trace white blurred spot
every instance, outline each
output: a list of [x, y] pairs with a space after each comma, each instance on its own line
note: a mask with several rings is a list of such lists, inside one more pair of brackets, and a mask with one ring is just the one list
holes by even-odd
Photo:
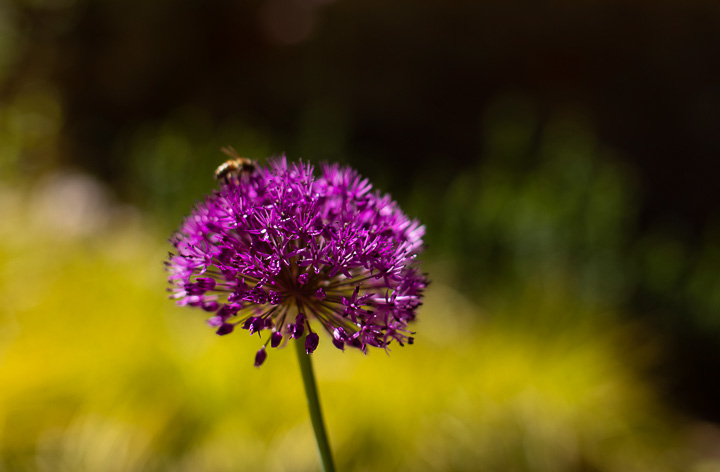
[[78, 173], [62, 172], [50, 176], [40, 181], [30, 203], [31, 220], [39, 229], [52, 232], [53, 236], [68, 237], [86, 236], [104, 229], [109, 223], [111, 210], [108, 192], [102, 184], [90, 176]]

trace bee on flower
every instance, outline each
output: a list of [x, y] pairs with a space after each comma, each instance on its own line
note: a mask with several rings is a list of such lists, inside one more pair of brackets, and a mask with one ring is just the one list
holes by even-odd
[[418, 257], [423, 247], [424, 227], [404, 214], [390, 197], [373, 190], [372, 185], [350, 168], [332, 164], [322, 165], [318, 176], [310, 163], [288, 163], [284, 156], [262, 166], [229, 150], [231, 160], [221, 165], [216, 172], [220, 187], [197, 205], [171, 239], [174, 249], [166, 263], [172, 295], [178, 304], [201, 308], [210, 314], [208, 323], [221, 336], [239, 329], [247, 330], [251, 335], [266, 333], [264, 343], [256, 355], [255, 366], [261, 365], [267, 357], [267, 347], [276, 348], [291, 339], [304, 339], [306, 353], [311, 354], [321, 342], [319, 332], [325, 331], [338, 350], [349, 346], [366, 352], [368, 346], [387, 348], [391, 343], [412, 344], [413, 338], [407, 324], [414, 320], [428, 281], [419, 268]]

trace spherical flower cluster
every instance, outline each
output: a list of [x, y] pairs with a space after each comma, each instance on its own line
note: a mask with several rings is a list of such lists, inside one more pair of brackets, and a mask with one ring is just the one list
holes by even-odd
[[319, 178], [313, 175], [314, 167], [306, 163], [288, 164], [284, 157], [222, 183], [219, 189], [199, 203], [172, 238], [175, 254], [171, 253], [167, 265], [172, 296], [178, 304], [198, 307], [213, 314], [207, 322], [220, 335], [228, 334], [238, 327], [252, 334], [265, 332], [269, 335], [254, 359], [257, 367], [265, 361], [267, 344], [274, 348], [291, 338], [305, 338], [306, 353], [313, 353], [319, 342], [319, 336], [309, 321], [314, 320], [330, 335], [333, 344], [340, 349], [350, 345], [366, 352], [367, 345], [386, 348], [394, 339], [401, 345], [414, 342], [406, 325], [414, 319], [428, 280], [417, 268], [417, 257], [422, 248], [423, 226], [407, 217], [390, 197], [373, 190], [371, 184], [350, 168], [323, 164]]

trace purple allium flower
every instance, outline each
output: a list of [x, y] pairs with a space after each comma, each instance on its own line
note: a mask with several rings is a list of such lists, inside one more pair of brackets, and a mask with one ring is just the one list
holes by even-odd
[[260, 365], [266, 359], [265, 347], [271, 339], [271, 347], [277, 347], [282, 339], [300, 338], [308, 327], [305, 344], [308, 354], [315, 350], [320, 338], [309, 326], [310, 321], [318, 323], [330, 334], [333, 344], [341, 350], [347, 345], [366, 351], [368, 345], [386, 348], [394, 339], [401, 345], [414, 341], [406, 325], [414, 319], [428, 281], [418, 268], [417, 256], [422, 249], [423, 226], [407, 217], [390, 197], [373, 190], [371, 184], [350, 168], [323, 164], [319, 178], [313, 175], [314, 167], [306, 163], [287, 164], [285, 157], [271, 161], [268, 167], [256, 166], [252, 172], [222, 181], [220, 189], [200, 202], [171, 239], [175, 250], [167, 263], [173, 299], [179, 304], [200, 307], [215, 314], [207, 322], [221, 335], [230, 333], [237, 326], [252, 333], [268, 330], [272, 333], [257, 356], [255, 364]]

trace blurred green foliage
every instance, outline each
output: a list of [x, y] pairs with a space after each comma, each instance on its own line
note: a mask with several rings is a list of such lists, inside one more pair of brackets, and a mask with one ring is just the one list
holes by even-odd
[[[110, 206], [72, 216], [74, 205], [7, 187], [0, 195], [0, 205], [5, 223], [0, 231], [2, 325], [0, 351], [0, 471], [134, 471], [315, 470], [317, 462], [298, 372], [291, 348], [272, 351], [261, 370], [251, 367], [258, 341], [241, 332], [218, 338], [204, 323], [202, 312], [176, 307], [162, 295], [166, 284], [161, 262], [166, 249], [144, 215]], [[339, 353], [325, 338], [314, 355], [327, 421], [340, 470], [537, 471], [698, 471], [713, 463], [698, 453], [688, 423], [673, 416], [636, 372], [637, 367], [655, 359], [655, 346], [638, 344], [636, 328], [586, 316], [587, 307], [576, 304], [572, 286], [545, 285], [538, 292], [517, 294], [489, 321], [477, 304], [456, 289], [441, 264], [428, 267], [435, 279], [417, 325], [417, 344], [385, 354], [381, 351]], [[61, 189], [69, 182], [93, 196], [91, 187], [71, 179], [45, 188]], [[90, 221], [107, 212], [114, 216], [99, 223]], [[49, 209], [53, 217], [35, 218]]]
[[[531, 103], [516, 97], [500, 100], [487, 116], [487, 160], [455, 178], [443, 194], [420, 184], [412, 186], [404, 206], [428, 225], [428, 268], [434, 281], [417, 327], [417, 344], [386, 356], [381, 352], [340, 354], [325, 340], [315, 357], [332, 440], [341, 470], [707, 471], [718, 467], [698, 444], [717, 437], [713, 428], [697, 439], [696, 426], [675, 416], [642, 374], [662, 360], [662, 345], [639, 326], [623, 321], [622, 302], [638, 283], [664, 290], [680, 284], [699, 306], [713, 306], [714, 296], [699, 289], [714, 283], [712, 237], [705, 257], [697, 258], [691, 277], [678, 278], [678, 271], [688, 263], [683, 247], [661, 233], [639, 240], [632, 238], [638, 202], [632, 174], [595, 141], [590, 127], [572, 114], [559, 116], [540, 128]], [[219, 470], [315, 470], [316, 459], [294, 359], [284, 350], [273, 352], [262, 370], [250, 366], [257, 344], [240, 333], [219, 339], [204, 325], [201, 313], [175, 307], [164, 297], [163, 238], [198, 196], [211, 190], [218, 146], [228, 142], [259, 159], [269, 153], [268, 135], [239, 123], [214, 131], [200, 113], [179, 113], [175, 119], [142, 128], [126, 146], [131, 174], [125, 180], [143, 212], [117, 204], [102, 186], [89, 177], [65, 171], [19, 186], [7, 181], [0, 199], [3, 221], [0, 248], [3, 334], [0, 340], [0, 470]], [[19, 140], [23, 135], [5, 127]]]
[[[640, 284], [663, 291], [678, 285], [700, 307], [713, 307], [717, 297], [701, 289], [715, 282], [713, 237], [686, 277], [677, 274], [689, 265], [684, 247], [663, 233], [634, 238], [638, 192], [632, 173], [596, 142], [590, 125], [574, 114], [560, 115], [541, 126], [530, 102], [513, 96], [497, 102], [487, 116], [485, 162], [455, 177], [444, 192], [415, 182], [402, 204], [428, 225], [428, 266], [433, 282], [417, 326], [417, 345], [385, 354], [338, 353], [325, 339], [315, 357], [332, 440], [341, 470], [706, 471], [720, 467], [701, 445], [718, 437], [716, 428], [696, 434], [697, 424], [677, 417], [643, 374], [663, 359], [663, 345], [640, 326], [624, 320], [624, 300]], [[161, 242], [197, 197], [212, 190], [212, 173], [221, 145], [229, 143], [260, 159], [270, 153], [269, 134], [238, 122], [216, 130], [197, 112], [186, 111], [167, 121], [142, 127], [127, 144], [130, 174], [123, 179], [140, 210], [117, 204], [103, 186], [90, 177], [64, 170], [32, 181], [6, 178], [0, 204], [4, 221], [0, 246], [3, 335], [0, 339], [0, 470], [204, 470], [315, 470], [316, 459], [295, 362], [286, 350], [274, 352], [260, 371], [250, 366], [257, 343], [238, 333], [219, 339], [203, 324], [202, 313], [176, 307], [163, 296], [165, 283], [161, 262], [168, 247]], [[31, 110], [53, 110], [52, 106], [5, 110], [4, 133], [18, 139], [24, 150], [41, 141], [10, 128]], [[14, 156], [9, 146], [3, 155], [7, 164]]]
[[460, 282], [468, 289], [496, 294], [502, 299], [530, 285], [555, 284], [558, 280], [573, 285], [572, 292], [579, 302], [614, 306], [627, 295], [630, 284], [636, 281], [623, 253], [632, 233], [637, 204], [630, 175], [610, 153], [596, 142], [590, 127], [577, 114], [565, 113], [541, 124], [534, 115], [532, 104], [519, 98], [505, 98], [489, 110], [485, 128], [486, 157], [478, 167], [458, 175], [441, 199], [416, 187], [414, 199], [430, 228], [429, 242], [437, 244], [462, 272]]

